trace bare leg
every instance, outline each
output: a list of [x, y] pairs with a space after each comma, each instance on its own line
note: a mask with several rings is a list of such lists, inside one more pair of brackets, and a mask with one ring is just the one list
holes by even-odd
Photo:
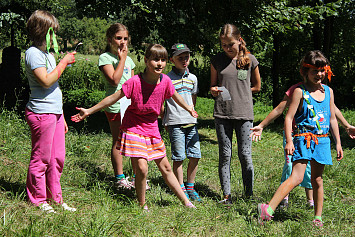
[[173, 171], [180, 185], [184, 184], [183, 183], [183, 169], [182, 167], [183, 161], [173, 161]]
[[120, 121], [109, 121], [109, 124], [112, 136], [111, 158], [112, 165], [114, 170], [114, 174], [117, 175], [123, 174], [123, 169], [122, 156], [119, 149], [117, 149], [117, 145], [121, 146], [120, 145], [119, 136], [120, 130], [119, 130], [121, 123]]
[[310, 200], [313, 200], [313, 189], [305, 188], [305, 191], [308, 202]]
[[322, 215], [323, 203], [324, 195], [323, 184], [323, 180], [322, 176], [324, 169], [324, 165], [320, 164], [313, 160], [311, 162], [311, 181], [314, 192], [313, 191], [314, 199], [314, 210], [315, 216], [320, 216]]
[[143, 207], [145, 203], [146, 185], [146, 180], [148, 173], [148, 167], [147, 160], [143, 158], [139, 158], [133, 157], [131, 158], [132, 166], [136, 167], [136, 172], [135, 183], [136, 193], [139, 204], [139, 205]]
[[270, 200], [269, 205], [272, 209], [273, 210], [275, 210], [284, 197], [289, 194], [291, 190], [302, 182], [307, 164], [308, 160], [298, 160], [300, 161], [296, 161], [293, 163], [293, 167], [291, 175], [286, 181], [281, 184], [275, 193], [272, 199]]
[[189, 162], [187, 170], [187, 182], [189, 183], [193, 183], [195, 182], [196, 172], [197, 174], [198, 163], [199, 159], [197, 158], [189, 158]]
[[179, 199], [186, 205], [190, 202], [189, 201], [188, 199], [181, 188], [179, 183], [175, 175], [172, 170], [169, 162], [166, 156], [163, 158], [154, 160], [158, 167], [166, 183]]

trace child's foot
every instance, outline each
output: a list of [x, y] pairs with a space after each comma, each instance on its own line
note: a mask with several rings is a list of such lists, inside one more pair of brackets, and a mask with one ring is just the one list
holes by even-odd
[[195, 201], [201, 202], [202, 201], [197, 192], [193, 189], [192, 190], [188, 190], [187, 193], [190, 199], [190, 200]]
[[[149, 180], [146, 180], [146, 190], [149, 190], [150, 188], [150, 186], [148, 184]], [[133, 178], [131, 183], [133, 188], [135, 188], [135, 178]]]
[[314, 200], [308, 200], [307, 205], [307, 206], [309, 209], [313, 209], [314, 207]]
[[272, 220], [273, 216], [269, 214], [267, 210], [269, 206], [270, 205], [264, 204], [258, 204], [258, 220], [259, 224], [263, 224], [268, 221]]
[[322, 221], [318, 219], [314, 219], [313, 222], [313, 226], [318, 227], [322, 227], [323, 226], [323, 222]]
[[231, 205], [232, 204], [231, 195], [225, 195], [223, 199], [224, 200], [219, 201], [218, 203], [227, 205]]
[[117, 181], [115, 184], [116, 188], [119, 189], [121, 188], [126, 189], [131, 189], [133, 187], [131, 182], [129, 180], [128, 182], [128, 177], [126, 178], [122, 178], [118, 180]]
[[196, 209], [196, 208], [193, 203], [190, 202], [185, 205], [185, 206], [189, 208], [193, 208]]
[[42, 210], [44, 212], [49, 214], [50, 213], [56, 213], [52, 206], [51, 206], [47, 203], [43, 203], [39, 205], [40, 210]]
[[287, 209], [289, 205], [288, 200], [289, 199], [283, 199], [279, 205], [280, 209]]
[[74, 212], [77, 210], [77, 209], [73, 207], [69, 207], [66, 203], [62, 203], [64, 204], [61, 204], [62, 208], [67, 211]]

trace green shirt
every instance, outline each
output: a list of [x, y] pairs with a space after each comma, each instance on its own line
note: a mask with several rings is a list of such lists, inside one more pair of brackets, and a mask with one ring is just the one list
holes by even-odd
[[[108, 96], [116, 92], [122, 88], [122, 84], [133, 76], [131, 73], [135, 65], [132, 59], [128, 56], [127, 56], [124, 67], [122, 77], [118, 85], [116, 86], [111, 85], [108, 81], [102, 73], [102, 75], [103, 81], [104, 79], [106, 93], [105, 96]], [[119, 63], [119, 58], [115, 55], [109, 52], [104, 52], [106, 53], [101, 54], [99, 58], [99, 67], [102, 66], [106, 65], [111, 64], [113, 65], [114, 69], [116, 69]], [[120, 111], [120, 105], [119, 101], [114, 104], [104, 109], [106, 111], [110, 113], [119, 113]]]

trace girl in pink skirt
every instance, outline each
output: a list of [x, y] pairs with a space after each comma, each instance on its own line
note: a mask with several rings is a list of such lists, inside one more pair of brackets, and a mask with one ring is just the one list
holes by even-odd
[[172, 170], [169, 162], [166, 156], [166, 151], [164, 143], [160, 135], [158, 125], [158, 118], [164, 101], [169, 98], [173, 98], [179, 105], [190, 113], [194, 117], [198, 116], [192, 106], [187, 105], [183, 99], [175, 90], [174, 86], [171, 81], [166, 75], [162, 73], [166, 65], [168, 58], [168, 54], [166, 50], [162, 45], [154, 44], [147, 48], [144, 59], [146, 66], [145, 72], [134, 76], [122, 85], [122, 89], [107, 97], [96, 105], [88, 109], [80, 108], [76, 108], [81, 111], [72, 117], [72, 121], [78, 122], [84, 119], [88, 116], [116, 102], [125, 96], [131, 100], [131, 104], [126, 111], [121, 125], [120, 148], [121, 154], [125, 156], [131, 157], [132, 164], [136, 169], [136, 176], [135, 180], [136, 192], [139, 203], [145, 210], [149, 210], [145, 203], [146, 181], [148, 170], [148, 161], [154, 160], [162, 174], [165, 181], [171, 189], [184, 204], [185, 206], [195, 208], [193, 204], [188, 199], [180, 187], [179, 183]]

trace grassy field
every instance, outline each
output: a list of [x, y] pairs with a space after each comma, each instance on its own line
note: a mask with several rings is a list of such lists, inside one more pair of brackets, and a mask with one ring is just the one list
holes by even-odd
[[[290, 195], [290, 207], [285, 211], [277, 211], [273, 221], [262, 227], [257, 222], [257, 203], [268, 201], [278, 187], [284, 160], [282, 146], [282, 124], [274, 124], [265, 130], [262, 141], [253, 144], [253, 157], [255, 172], [255, 195], [253, 200], [243, 200], [242, 195], [242, 182], [240, 165], [234, 148], [231, 168], [233, 205], [229, 208], [217, 203], [221, 198], [221, 194], [218, 173], [218, 147], [212, 115], [213, 101], [209, 99], [199, 98], [196, 109], [199, 113], [199, 131], [201, 138], [201, 148], [203, 157], [200, 163], [197, 178], [196, 188], [202, 197], [203, 203], [195, 203], [198, 209], [192, 210], [183, 207], [165, 184], [154, 162], [149, 163], [149, 175], [151, 190], [147, 192], [147, 202], [151, 211], [147, 213], [142, 211], [137, 204], [134, 191], [118, 191], [113, 188], [112, 169], [109, 154], [111, 140], [103, 113], [98, 113], [97, 117], [90, 117], [79, 131], [69, 122], [70, 130], [66, 137], [67, 157], [61, 181], [65, 201], [79, 210], [74, 213], [69, 213], [57, 208], [57, 214], [44, 214], [38, 209], [30, 205], [26, 200], [25, 183], [31, 149], [29, 128], [22, 117], [12, 112], [0, 110], [0, 236], [7, 236], [355, 236], [354, 225], [355, 204], [354, 173], [355, 166], [353, 161], [355, 157], [354, 146], [355, 141], [350, 139], [341, 128], [344, 158], [340, 164], [334, 159], [334, 165], [326, 167], [324, 174], [325, 196], [323, 217], [325, 224], [322, 230], [311, 226], [313, 211], [306, 208], [305, 192], [300, 188], [295, 188]], [[255, 105], [256, 123], [260, 122], [272, 108], [260, 104]], [[342, 111], [350, 123], [355, 124], [355, 111]], [[128, 175], [132, 175], [130, 162], [127, 157], [124, 164], [124, 170]], [[166, 132], [162, 132], [170, 156], [169, 142]], [[97, 126], [93, 129], [90, 125], [95, 123]]]

